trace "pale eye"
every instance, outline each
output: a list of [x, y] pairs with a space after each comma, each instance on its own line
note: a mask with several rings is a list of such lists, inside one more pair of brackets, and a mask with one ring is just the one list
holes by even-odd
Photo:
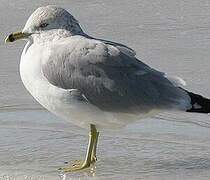
[[40, 23], [40, 28], [44, 28], [49, 25], [46, 23], [42, 23], [41, 25]]

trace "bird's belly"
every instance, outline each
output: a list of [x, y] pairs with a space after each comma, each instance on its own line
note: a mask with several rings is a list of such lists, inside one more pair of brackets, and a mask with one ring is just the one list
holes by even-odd
[[[140, 118], [130, 114], [119, 113], [105, 112], [90, 104], [81, 101], [69, 99], [69, 94], [70, 94], [67, 90], [63, 90], [54, 86], [52, 86], [47, 83], [44, 86], [42, 82], [37, 81], [32, 83], [25, 83], [23, 79], [24, 84], [27, 89], [36, 100], [44, 107], [51, 112], [59, 117], [68, 121], [77, 126], [88, 129], [90, 124], [95, 124], [99, 130], [106, 129], [115, 129], [120, 128]], [[29, 85], [30, 84], [30, 88]]]

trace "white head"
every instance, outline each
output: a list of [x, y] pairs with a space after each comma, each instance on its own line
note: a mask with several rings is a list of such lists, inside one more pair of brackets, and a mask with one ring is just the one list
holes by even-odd
[[45, 33], [53, 30], [61, 30], [68, 31], [70, 35], [76, 35], [80, 34], [80, 35], [84, 34], [78, 22], [69, 12], [62, 8], [57, 7], [52, 5], [47, 5], [49, 6], [40, 7], [32, 13], [32, 14], [27, 21], [24, 28], [21, 32], [14, 33], [9, 35], [6, 39], [6, 42], [12, 42], [18, 39], [25, 39], [34, 34], [34, 35], [39, 34]]

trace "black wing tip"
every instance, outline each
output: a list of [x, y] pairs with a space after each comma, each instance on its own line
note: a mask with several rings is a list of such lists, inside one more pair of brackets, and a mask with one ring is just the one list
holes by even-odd
[[198, 94], [193, 93], [185, 90], [187, 92], [191, 99], [191, 103], [190, 101], [192, 107], [191, 108], [186, 110], [186, 112], [204, 113], [210, 113], [210, 99], [204, 97]]

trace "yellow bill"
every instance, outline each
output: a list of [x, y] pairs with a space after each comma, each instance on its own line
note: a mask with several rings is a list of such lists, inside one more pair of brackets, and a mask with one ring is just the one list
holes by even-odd
[[24, 39], [31, 35], [30, 33], [16, 32], [14, 33], [13, 33], [7, 36], [5, 40], [5, 43], [12, 42], [13, 42], [20, 39]]

